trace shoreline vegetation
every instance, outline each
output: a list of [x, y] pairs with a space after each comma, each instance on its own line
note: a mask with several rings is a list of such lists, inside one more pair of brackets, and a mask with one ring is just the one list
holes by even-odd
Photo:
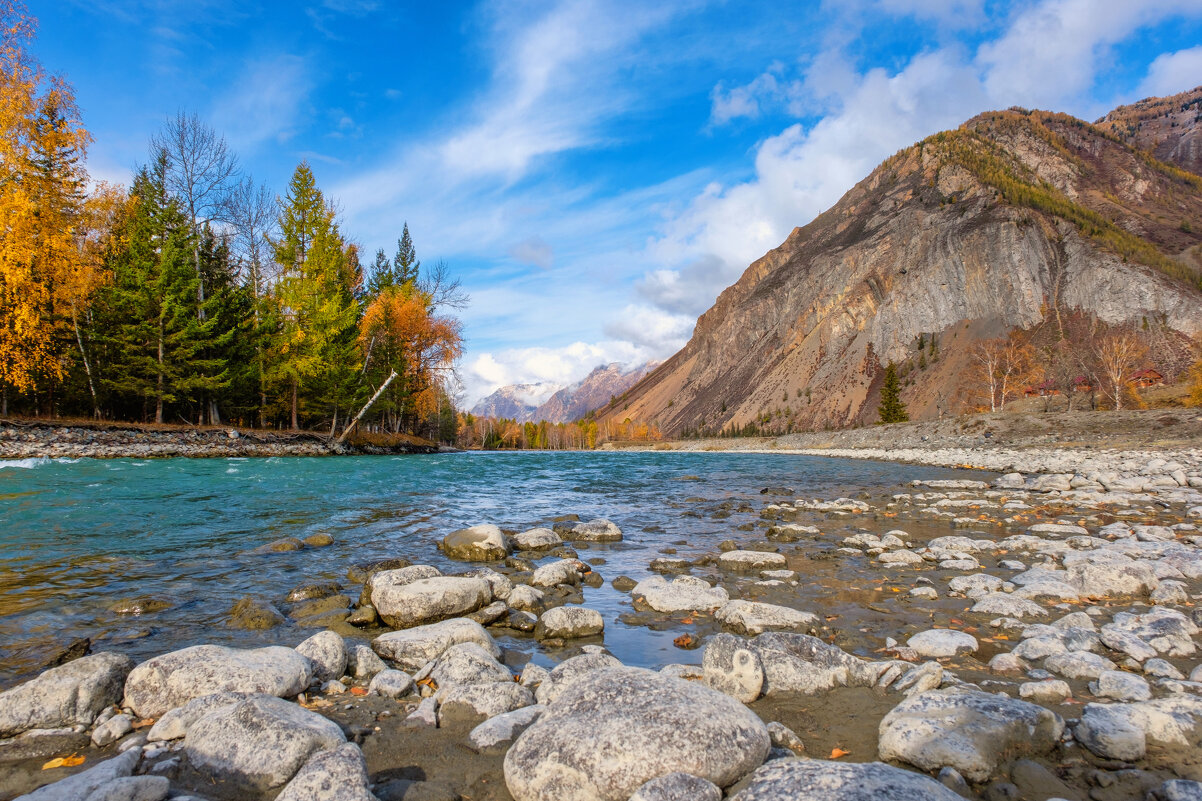
[[[1100, 450], [1165, 453], [1202, 448], [1202, 415], [1191, 409], [1148, 409], [1119, 411], [1081, 411], [1057, 413], [997, 413], [849, 429], [760, 437], [602, 442], [595, 448], [564, 448], [559, 450], [600, 451], [752, 452], [789, 453], [875, 459], [936, 466], [1038, 472], [1029, 466], [1041, 460], [1079, 461]], [[320, 432], [102, 422], [84, 420], [0, 419], [0, 459], [51, 458], [113, 458], [425, 454], [460, 451], [413, 435], [355, 432], [342, 444]]]

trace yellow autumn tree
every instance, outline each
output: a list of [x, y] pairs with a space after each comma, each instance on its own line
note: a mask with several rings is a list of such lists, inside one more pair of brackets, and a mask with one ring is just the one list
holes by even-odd
[[88, 294], [81, 287], [92, 280], [93, 272], [80, 266], [79, 249], [87, 177], [82, 163], [90, 137], [81, 124], [71, 87], [60, 79], [47, 78], [29, 52], [36, 25], [20, 5], [12, 0], [0, 0], [0, 383], [21, 392], [32, 390], [40, 378], [55, 382], [66, 374], [68, 341], [62, 329], [73, 298], [80, 299]]

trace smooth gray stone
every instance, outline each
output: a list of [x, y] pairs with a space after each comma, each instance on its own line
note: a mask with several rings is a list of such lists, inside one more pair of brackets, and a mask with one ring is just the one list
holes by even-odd
[[259, 693], [283, 697], [292, 697], [305, 690], [313, 680], [313, 665], [308, 659], [290, 648], [275, 646], [244, 650], [212, 645], [198, 645], [155, 657], [140, 664], [130, 672], [125, 684], [125, 705], [130, 707], [141, 717], [156, 717], [195, 698], [219, 692]]
[[293, 777], [315, 752], [336, 748], [345, 742], [345, 736], [338, 724], [295, 704], [269, 695], [256, 695], [227, 707], [218, 708], [191, 725], [184, 740], [184, 753], [194, 769], [245, 792], [265, 792], [282, 786]]
[[513, 677], [508, 668], [496, 660], [489, 651], [475, 643], [470, 642], [451, 646], [436, 661], [429, 675], [440, 689], [454, 685], [480, 684], [499, 682], [513, 682]]
[[45, 671], [38, 676], [0, 694], [0, 738], [10, 737], [30, 729], [70, 728], [75, 725], [90, 726], [101, 711], [121, 701], [124, 683], [135, 663], [129, 657], [108, 651], [82, 657]]
[[373, 577], [372, 603], [382, 621], [395, 628], [408, 628], [431, 623], [473, 612], [489, 604], [493, 598], [491, 583], [481, 578], [443, 576], [421, 579], [401, 585], [378, 585], [377, 581], [383, 573]]
[[233, 705], [249, 697], [247, 693], [232, 693], [224, 692], [198, 697], [181, 706], [168, 711], [158, 718], [148, 733], [148, 741], [153, 742], [174, 740], [183, 738], [191, 725], [215, 709]]
[[86, 801], [161, 801], [167, 797], [170, 791], [170, 783], [167, 778], [160, 776], [130, 776], [111, 780], [100, 786], [86, 797]]
[[534, 694], [528, 689], [513, 681], [453, 686], [440, 690], [435, 697], [439, 701], [438, 713], [438, 724], [440, 728], [467, 722], [475, 724], [481, 720], [505, 714], [535, 704]]
[[327, 630], [313, 635], [298, 645], [295, 650], [313, 663], [314, 677], [323, 682], [340, 679], [346, 672], [348, 657], [346, 644], [342, 637], [335, 632]]
[[715, 614], [715, 619], [726, 628], [738, 634], [753, 636], [770, 631], [806, 632], [819, 622], [815, 614], [773, 604], [741, 600], [731, 600], [719, 608]]
[[495, 754], [503, 752], [527, 728], [545, 711], [546, 707], [540, 704], [532, 704], [492, 717], [475, 727], [469, 734], [469, 742], [474, 751], [483, 754]]
[[141, 751], [133, 750], [99, 763], [88, 769], [45, 786], [18, 798], [16, 801], [80, 801], [101, 786], [115, 779], [130, 776], [137, 766], [141, 758]]
[[403, 671], [386, 669], [374, 675], [369, 685], [369, 690], [382, 696], [395, 699], [402, 698], [415, 692], [415, 686], [411, 676]]
[[385, 664], [370, 647], [360, 644], [356, 644], [348, 649], [347, 674], [357, 679], [370, 679], [386, 668]]
[[495, 561], [503, 559], [509, 555], [510, 549], [500, 528], [491, 524], [482, 524], [452, 532], [444, 537], [440, 544], [440, 548], [448, 558], [463, 561]]
[[504, 766], [506, 783], [515, 801], [626, 801], [644, 782], [680, 770], [725, 788], [761, 764], [771, 748], [767, 728], [757, 716], [733, 698], [698, 684], [637, 668], [615, 667], [592, 671], [565, 689], [507, 751]]
[[820, 799], [824, 801], [963, 801], [961, 796], [929, 777], [878, 762], [858, 764], [806, 759], [781, 759], [771, 761], [755, 771], [746, 785], [734, 797], [734, 801], [785, 801], [789, 799]]
[[545, 705], [555, 700], [564, 690], [591, 673], [602, 669], [622, 666], [620, 661], [608, 654], [590, 654], [586, 653], [566, 660], [555, 666], [546, 677], [542, 679], [535, 692], [538, 703]]
[[579, 523], [569, 529], [564, 539], [570, 541], [601, 542], [612, 542], [621, 541], [623, 536], [619, 527], [607, 519], [599, 518], [590, 521]]
[[911, 696], [886, 715], [879, 727], [878, 753], [882, 759], [901, 761], [931, 772], [950, 765], [971, 781], [982, 782], [990, 778], [1004, 762], [1020, 756], [1043, 754], [1054, 747], [1064, 730], [1064, 722], [1058, 715], [1040, 706], [1008, 697], [974, 690], [953, 688], [949, 690], [934, 690]]
[[652, 779], [640, 786], [630, 798], [630, 801], [721, 801], [722, 790], [711, 782], [687, 773], [677, 771]]
[[380, 635], [371, 644], [372, 649], [382, 657], [394, 663], [402, 669], [412, 671], [418, 670], [431, 660], [435, 659], [454, 645], [465, 643], [475, 643], [483, 647], [494, 657], [500, 656], [500, 650], [493, 639], [483, 627], [474, 621], [458, 618]]
[[561, 559], [536, 568], [531, 576], [529, 584], [535, 587], [554, 587], [562, 584], [577, 585], [582, 581], [586, 572], [586, 566], [577, 559]]
[[561, 606], [549, 610], [540, 617], [535, 630], [535, 638], [540, 639], [556, 638], [573, 639], [601, 634], [604, 628], [604, 621], [600, 613], [594, 610], [576, 606]]
[[275, 801], [377, 801], [371, 792], [365, 759], [359, 747], [349, 742], [331, 749], [318, 752], [310, 757], [277, 797]]
[[656, 575], [639, 582], [631, 591], [632, 598], [637, 608], [645, 608], [664, 613], [689, 612], [711, 612], [725, 605], [729, 600], [729, 594], [725, 588], [712, 586], [702, 579], [692, 576], [678, 576], [670, 582], [662, 576]]

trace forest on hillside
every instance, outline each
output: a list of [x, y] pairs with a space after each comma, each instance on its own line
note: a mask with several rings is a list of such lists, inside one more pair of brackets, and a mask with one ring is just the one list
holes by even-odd
[[223, 137], [195, 115], [179, 112], [150, 139], [147, 159], [126, 188], [90, 181], [85, 160], [91, 141], [68, 81], [48, 73], [31, 54], [37, 22], [12, 0], [0, 5], [0, 415], [83, 416], [106, 420], [340, 430], [370, 398], [378, 396], [360, 427], [373, 431], [454, 441], [458, 422], [449, 381], [462, 348], [461, 323], [452, 313], [468, 300], [443, 262], [423, 267], [405, 224], [393, 255], [381, 250], [365, 265], [357, 242], [342, 230], [335, 202], [322, 193], [307, 162], [299, 164], [282, 195], [243, 172]]

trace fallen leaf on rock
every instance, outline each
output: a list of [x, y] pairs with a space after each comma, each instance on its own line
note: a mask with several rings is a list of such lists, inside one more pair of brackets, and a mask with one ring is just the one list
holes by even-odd
[[357, 696], [366, 696], [368, 693], [368, 689], [361, 687], [353, 687], [349, 690], [351, 694]]
[[72, 767], [80, 765], [84, 763], [85, 757], [81, 755], [74, 755], [63, 757], [59, 757], [51, 760], [43, 764], [41, 769], [46, 770], [64, 767]]
[[844, 750], [837, 747], [832, 749], [829, 758], [832, 759], [837, 759], [850, 754], [850, 751]]
[[133, 723], [132, 726], [133, 729], [138, 729], [147, 727], [152, 725], [156, 722], [156, 718], [148, 718], [140, 720]]
[[683, 618], [681, 622], [684, 624], [691, 624], [695, 622], [695, 619], [691, 616]]
[[697, 640], [692, 635], [687, 633], [677, 637], [673, 641], [674, 646], [684, 649], [689, 649], [697, 646]]

